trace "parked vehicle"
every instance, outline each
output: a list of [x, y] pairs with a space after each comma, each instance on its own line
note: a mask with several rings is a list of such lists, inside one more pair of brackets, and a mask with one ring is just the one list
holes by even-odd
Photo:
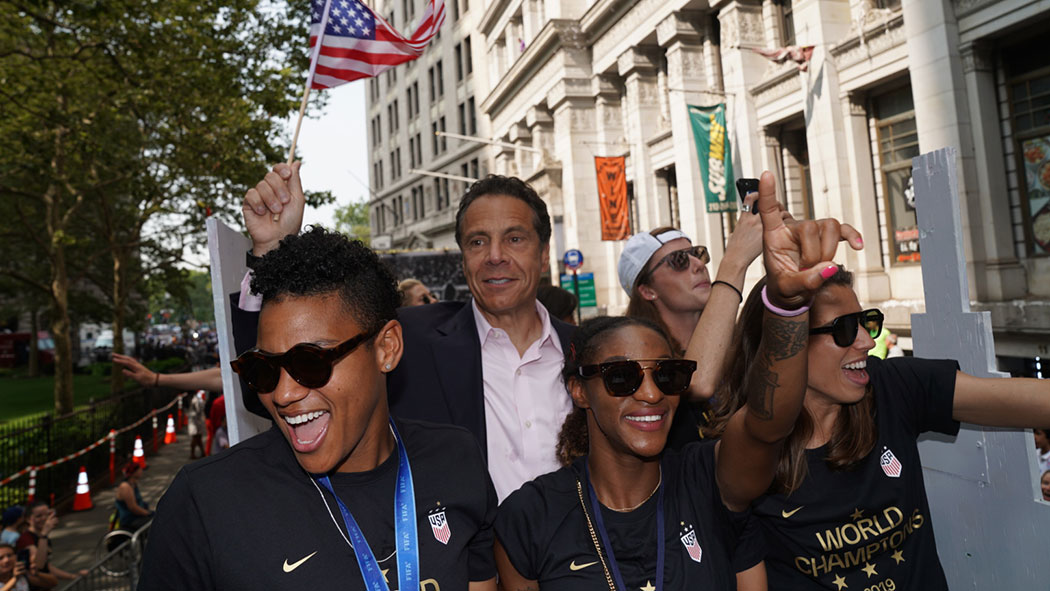
[[[27, 332], [0, 334], [0, 368], [10, 368], [28, 365], [31, 333]], [[54, 363], [54, 343], [48, 331], [38, 331], [38, 363], [41, 368]]]

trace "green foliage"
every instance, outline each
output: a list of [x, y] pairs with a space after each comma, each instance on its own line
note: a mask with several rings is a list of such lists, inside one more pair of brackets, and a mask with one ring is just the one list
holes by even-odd
[[359, 239], [367, 245], [370, 244], [370, 228], [367, 203], [363, 201], [354, 201], [336, 209], [335, 214], [335, 229], [353, 238]]
[[281, 120], [296, 108], [308, 61], [306, 22], [310, 4], [305, 0], [277, 4], [264, 0], [86, 0], [29, 2], [0, 0], [0, 252], [0, 274], [16, 279], [23, 288], [36, 291], [47, 307], [56, 344], [56, 404], [68, 410], [71, 367], [68, 350], [70, 308], [76, 316], [109, 316], [115, 324], [143, 317], [147, 298], [140, 296], [147, 281], [168, 279], [185, 246], [204, 242], [204, 219], [210, 212], [229, 221], [239, 215], [239, 198], [273, 162], [285, 160]]

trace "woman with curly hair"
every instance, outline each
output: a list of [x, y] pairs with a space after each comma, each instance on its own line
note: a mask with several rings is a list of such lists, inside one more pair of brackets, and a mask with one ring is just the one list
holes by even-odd
[[[938, 559], [916, 438], [929, 431], [955, 435], [961, 421], [1000, 427], [1021, 427], [1050, 424], [1050, 383], [1032, 379], [982, 379], [960, 372], [956, 361], [904, 357], [882, 360], [868, 354], [883, 326], [883, 315], [878, 309], [863, 309], [852, 287], [852, 275], [841, 269], [816, 292], [809, 315], [807, 383], [803, 409], [779, 453], [772, 491], [754, 504], [769, 547], [766, 561], [771, 589], [863, 589], [878, 584], [880, 589], [937, 591], [949, 588]], [[746, 368], [761, 359], [766, 320], [761, 295], [765, 279], [749, 294], [739, 324], [710, 434], [728, 433], [738, 412], [748, 404], [740, 392]]]

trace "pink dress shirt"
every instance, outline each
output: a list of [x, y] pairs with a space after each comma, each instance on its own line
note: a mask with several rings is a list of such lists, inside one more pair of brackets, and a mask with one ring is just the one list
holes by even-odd
[[505, 331], [491, 326], [472, 299], [472, 306], [480, 340], [489, 471], [500, 502], [524, 483], [561, 467], [556, 458], [556, 443], [562, 424], [573, 407], [561, 377], [564, 359], [561, 343], [551, 324], [547, 309], [537, 301], [536, 309], [543, 326], [541, 335], [521, 356]]

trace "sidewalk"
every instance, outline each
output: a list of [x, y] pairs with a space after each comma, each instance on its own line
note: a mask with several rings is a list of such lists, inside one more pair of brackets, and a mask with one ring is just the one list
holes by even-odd
[[[85, 511], [68, 513], [61, 518], [58, 526], [50, 536], [54, 549], [52, 562], [59, 567], [70, 572], [90, 568], [95, 560], [95, 549], [101, 539], [108, 531], [108, 519], [113, 509], [117, 485], [120, 481], [118, 476], [118, 481], [111, 487], [92, 490], [93, 509]], [[155, 510], [159, 500], [180, 468], [189, 462], [190, 439], [184, 430], [179, 433], [177, 443], [159, 446], [157, 454], [147, 457], [147, 467], [139, 484], [139, 488], [146, 502]]]

